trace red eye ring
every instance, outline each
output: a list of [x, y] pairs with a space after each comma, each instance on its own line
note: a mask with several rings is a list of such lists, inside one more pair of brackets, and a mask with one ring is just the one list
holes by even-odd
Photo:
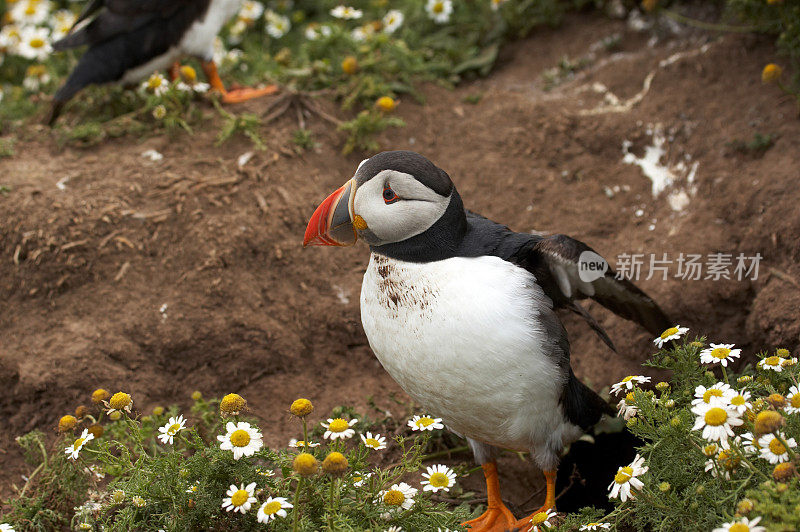
[[400, 200], [400, 197], [393, 191], [389, 185], [385, 185], [382, 196], [386, 204], [391, 204], [396, 202]]

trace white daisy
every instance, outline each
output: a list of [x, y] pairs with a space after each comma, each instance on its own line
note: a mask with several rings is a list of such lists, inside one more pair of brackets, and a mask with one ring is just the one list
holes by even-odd
[[47, 84], [50, 82], [51, 78], [44, 65], [31, 65], [26, 70], [26, 76], [23, 80], [22, 84], [24, 88], [30, 92], [38, 92], [42, 86]]
[[635, 416], [638, 412], [638, 408], [633, 404], [629, 404], [625, 399], [621, 399], [617, 405], [618, 416], [622, 416], [625, 420], [627, 420]]
[[418, 492], [418, 490], [403, 482], [391, 486], [388, 490], [381, 491], [376, 502], [381, 502], [388, 507], [395, 509], [409, 510], [414, 504], [414, 498]]
[[15, 530], [12, 526], [12, 525], [5, 523], [1, 523], [0, 526], [0, 532], [15, 532]]
[[440, 24], [448, 22], [453, 10], [452, 0], [428, 0], [425, 8], [430, 18], [435, 22]]
[[530, 522], [532, 526], [531, 527], [530, 532], [541, 532], [545, 527], [548, 528], [553, 527], [549, 520], [557, 514], [553, 509], [547, 509], [547, 510], [539, 512], [533, 515]]
[[67, 454], [69, 459], [75, 460], [77, 459], [82, 448], [90, 441], [95, 438], [93, 434], [89, 433], [88, 429], [84, 429], [81, 435], [74, 441], [72, 445], [65, 447], [65, 454]]
[[412, 419], [408, 421], [408, 426], [415, 431], [423, 431], [428, 430], [432, 431], [435, 429], [443, 429], [444, 427], [441, 418], [434, 418], [427, 415], [415, 415]]
[[771, 370], [777, 372], [782, 372], [785, 362], [787, 362], [787, 359], [774, 355], [773, 356], [767, 357], [761, 360], [757, 363], [757, 367], [764, 370]]
[[374, 34], [374, 29], [371, 24], [367, 24], [354, 28], [351, 32], [351, 37], [354, 41], [358, 42], [362, 42], [366, 40], [370, 36]]
[[77, 19], [76, 15], [70, 10], [63, 9], [54, 13], [49, 22], [52, 29], [52, 36], [53, 40], [57, 40], [66, 36], [69, 32]]
[[226, 493], [227, 497], [223, 499], [221, 507], [227, 511], [239, 512], [243, 514], [250, 510], [252, 504], [258, 502], [254, 494], [256, 483], [252, 482], [246, 486], [243, 484], [238, 489], [236, 485], [231, 485]]
[[186, 421], [182, 415], [180, 415], [176, 418], [171, 416], [166, 424], [158, 429], [161, 434], [157, 436], [165, 445], [166, 443], [173, 444], [174, 442], [174, 436], [179, 432], [184, 429]]
[[691, 430], [698, 430], [702, 429], [702, 437], [707, 440], [718, 441], [723, 448], [727, 448], [729, 445], [727, 439], [734, 436], [732, 427], [739, 426], [743, 424], [740, 414], [726, 405], [721, 403], [712, 402], [710, 403], [702, 403], [693, 407], [691, 411], [697, 416], [695, 423]]
[[800, 413], [800, 387], [794, 386], [789, 387], [789, 392], [786, 397], [787, 401], [787, 405], [785, 407], [785, 411], [791, 414]]
[[278, 517], [285, 518], [287, 515], [286, 509], [293, 508], [293, 506], [285, 497], [269, 497], [258, 510], [257, 517], [258, 522], [267, 524], [271, 519], [277, 519]]
[[752, 406], [749, 401], [750, 397], [750, 393], [746, 391], [739, 392], [731, 388], [727, 397], [729, 406], [739, 414], [743, 414]]
[[21, 0], [9, 11], [9, 15], [12, 21], [22, 24], [29, 25], [37, 25], [42, 24], [46, 21], [51, 10], [51, 2], [48, 0]]
[[391, 526], [384, 532], [403, 532], [403, 530], [401, 527], [397, 526]]
[[307, 447], [311, 448], [316, 447], [320, 445], [320, 443], [306, 442], [304, 440], [290, 439], [288, 446], [294, 448], [303, 448]]
[[611, 524], [602, 522], [592, 522], [585, 525], [582, 525], [579, 530], [581, 531], [588, 530], [592, 531], [601, 529], [606, 530], [611, 528]]
[[612, 385], [611, 390], [612, 393], [617, 394], [621, 393], [624, 390], [632, 390], [636, 384], [646, 383], [650, 382], [651, 378], [644, 376], [631, 375], [627, 376], [621, 381]]
[[17, 54], [25, 58], [33, 60], [42, 61], [46, 60], [52, 51], [52, 46], [50, 40], [50, 30], [45, 27], [26, 26], [20, 31], [20, 40], [17, 46]]
[[233, 453], [233, 458], [237, 460], [244, 456], [251, 456], [263, 447], [262, 434], [258, 431], [257, 427], [252, 427], [248, 422], [239, 422], [235, 423], [230, 420], [226, 425], [226, 435], [218, 435], [217, 439], [221, 442], [220, 449], [225, 450], [231, 450]]
[[349, 6], [339, 5], [331, 10], [330, 14], [336, 18], [348, 20], [354, 19], [358, 19], [362, 17], [363, 13], [362, 11]]
[[716, 404], [722, 404], [727, 405], [729, 401], [730, 391], [730, 386], [725, 383], [719, 382], [708, 388], [702, 385], [695, 387], [695, 398], [692, 402], [692, 405], [709, 404], [713, 402]]
[[263, 4], [260, 2], [252, 0], [244, 0], [241, 8], [238, 14], [238, 18], [248, 23], [252, 23], [258, 19], [263, 14], [265, 9]]
[[397, 10], [389, 10], [382, 20], [383, 24], [383, 31], [388, 34], [394, 33], [402, 24], [404, 20], [404, 15], [401, 11]]
[[456, 475], [448, 466], [439, 464], [427, 467], [427, 472], [421, 475], [426, 479], [421, 482], [424, 491], [432, 491], [436, 493], [440, 490], [448, 492], [451, 487], [455, 485]]
[[357, 423], [357, 419], [351, 419], [350, 421], [340, 418], [336, 418], [334, 419], [328, 419], [328, 423], [321, 423], [322, 426], [327, 429], [323, 436], [326, 439], [334, 440], [339, 439], [350, 439], [355, 433], [355, 429], [349, 428]]
[[733, 349], [734, 344], [717, 344], [711, 343], [710, 347], [703, 349], [700, 353], [700, 362], [707, 364], [711, 364], [720, 363], [723, 367], [727, 367], [729, 361], [739, 357], [741, 353], [741, 349]]
[[16, 50], [20, 42], [21, 36], [21, 28], [15, 24], [6, 24], [0, 28], [0, 49], [4, 49], [13, 54], [16, 55]]
[[741, 441], [742, 449], [747, 453], [751, 454], [755, 454], [759, 452], [757, 445], [757, 440], [754, 441], [754, 437], [752, 433], [746, 432], [737, 437], [735, 441], [737, 440]]
[[281, 15], [272, 11], [268, 11], [266, 17], [267, 22], [266, 29], [267, 33], [273, 38], [278, 39], [286, 35], [292, 26], [289, 18], [283, 15]]
[[311, 40], [316, 40], [322, 37], [329, 37], [332, 33], [330, 26], [324, 25], [320, 25], [316, 23], [311, 23], [306, 27], [305, 31], [305, 35], [306, 39]]
[[787, 446], [792, 449], [798, 446], [794, 438], [787, 438], [782, 432], [779, 436], [786, 442], [786, 447], [781, 441], [773, 434], [768, 434], [761, 436], [758, 440], [758, 445], [760, 449], [760, 456], [773, 464], [775, 464], [789, 461], [790, 457]]
[[186, 489], [186, 493], [192, 494], [197, 492], [199, 488], [199, 481], [195, 481], [190, 487]]
[[743, 517], [737, 520], [728, 523], [724, 523], [719, 527], [715, 528], [712, 532], [766, 532], [766, 528], [762, 526], [756, 526], [760, 521], [762, 517], [757, 517], [751, 520], [746, 517]]
[[364, 474], [360, 472], [354, 471], [351, 478], [354, 487], [359, 487], [363, 485], [366, 481], [368, 479], [373, 475], [370, 473]]
[[623, 503], [629, 498], [634, 499], [632, 489], [639, 490], [643, 487], [643, 483], [638, 477], [647, 472], [649, 468], [644, 465], [644, 458], [637, 454], [630, 466], [620, 467], [609, 487], [610, 491], [609, 498], [620, 498]]
[[169, 88], [169, 83], [163, 75], [159, 73], [154, 73], [146, 80], [141, 84], [140, 89], [144, 92], [155, 94], [157, 96], [161, 96], [167, 92]]
[[[672, 340], [678, 339], [686, 333], [690, 329], [687, 327], [681, 327], [679, 324], [662, 332], [660, 336], [654, 339], [654, 344], [660, 349], [666, 343]], [[495, 1], [493, 0], [493, 8], [497, 9], [495, 8]]]
[[236, 21], [230, 26], [228, 34], [228, 42], [233, 45], [237, 45], [241, 43], [244, 34], [248, 27], [247, 21], [242, 19], [236, 19]]
[[383, 436], [380, 436], [380, 434], [376, 434], [373, 436], [371, 432], [367, 432], [366, 435], [362, 434], [360, 436], [362, 441], [365, 446], [371, 449], [376, 450], [381, 450], [386, 448], [387, 446], [385, 442], [387, 437]]

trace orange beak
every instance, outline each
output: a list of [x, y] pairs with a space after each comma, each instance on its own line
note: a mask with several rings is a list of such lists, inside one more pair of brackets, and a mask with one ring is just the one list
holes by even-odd
[[355, 179], [351, 180], [331, 194], [317, 207], [308, 224], [303, 241], [303, 247], [311, 245], [342, 246], [354, 245], [357, 240], [357, 234], [353, 224], [353, 205], [356, 187]]

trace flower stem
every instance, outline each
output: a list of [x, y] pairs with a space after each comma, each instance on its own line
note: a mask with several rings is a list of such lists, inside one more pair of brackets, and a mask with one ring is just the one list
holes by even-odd
[[293, 532], [298, 532], [299, 516], [299, 497], [300, 491], [303, 483], [303, 479], [304, 478], [300, 477], [296, 488], [294, 500], [294, 505], [293, 528], [292, 528]]
[[726, 384], [730, 384], [725, 367], [726, 366], [720, 365], [721, 370], [723, 375], [724, 380]]

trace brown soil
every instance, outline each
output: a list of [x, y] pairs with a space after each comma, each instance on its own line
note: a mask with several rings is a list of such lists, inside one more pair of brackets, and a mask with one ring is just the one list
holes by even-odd
[[[12, 438], [37, 427], [51, 432], [58, 417], [84, 402], [95, 387], [132, 392], [141, 412], [157, 404], [188, 404], [193, 389], [212, 397], [233, 391], [243, 394], [263, 422], [267, 444], [284, 446], [295, 427], [284, 411], [298, 395], [313, 399], [321, 416], [339, 403], [366, 409], [368, 396], [387, 409], [398, 409], [387, 395], [402, 392], [372, 356], [360, 325], [358, 296], [368, 251], [362, 244], [350, 249], [301, 249], [305, 223], [320, 199], [351, 176], [362, 155], [340, 156], [341, 136], [322, 121], [308, 120], [319, 147], [298, 156], [290, 150], [295, 118], [288, 115], [264, 131], [268, 146], [239, 171], [236, 158], [253, 148], [243, 137], [215, 147], [216, 118], [209, 108], [209, 126], [196, 134], [110, 140], [90, 149], [60, 148], [44, 128], [17, 144], [17, 156], [0, 161], [0, 183], [12, 189], [0, 199], [0, 418], [0, 496], [26, 471]], [[397, 111], [408, 127], [383, 134], [383, 147], [418, 150], [450, 173], [469, 208], [521, 231], [563, 232], [584, 241], [613, 261], [619, 253], [743, 253], [763, 255], [758, 281], [649, 280], [639, 282], [676, 320], [715, 341], [734, 342], [750, 355], [763, 348], [786, 347], [797, 353], [800, 331], [796, 313], [800, 300], [800, 220], [797, 170], [800, 166], [800, 127], [793, 102], [759, 80], [761, 66], [775, 59], [771, 44], [749, 37], [684, 33], [648, 46], [649, 35], [628, 31], [624, 23], [595, 16], [571, 18], [561, 29], [543, 31], [506, 49], [493, 76], [452, 89], [426, 87], [426, 107], [404, 100]], [[620, 351], [612, 353], [576, 318], [566, 315], [575, 372], [597, 390], [640, 368], [652, 348], [650, 335], [592, 305]], [[624, 139], [638, 157], [652, 141], [646, 130], [649, 124], [661, 124], [669, 137], [663, 162], [675, 166], [687, 153], [697, 163], [696, 192], [681, 212], [672, 211], [664, 194], [654, 199], [650, 182], [638, 167], [622, 163]], [[617, 51], [604, 51], [570, 79], [546, 93], [541, 74], [565, 56], [584, 57], [593, 43], [616, 32], [622, 36]], [[540, 482], [534, 467], [508, 458], [503, 473], [509, 499], [521, 504]], [[595, 84], [603, 83], [620, 101], [635, 97], [653, 70], [652, 85], [639, 104], [624, 112], [581, 114], [604, 104]], [[728, 143], [751, 140], [755, 132], [776, 135], [775, 145], [763, 153], [740, 153]], [[165, 155], [162, 162], [149, 162], [141, 154], [152, 147]], [[680, 51], [689, 54], [661, 68], [658, 63]], [[251, 112], [263, 112], [268, 100], [246, 104]], [[466, 485], [483, 491], [476, 474]], [[476, 106], [463, 98], [483, 94]], [[64, 191], [55, 184], [67, 177]], [[675, 187], [689, 189], [683, 179]]]

